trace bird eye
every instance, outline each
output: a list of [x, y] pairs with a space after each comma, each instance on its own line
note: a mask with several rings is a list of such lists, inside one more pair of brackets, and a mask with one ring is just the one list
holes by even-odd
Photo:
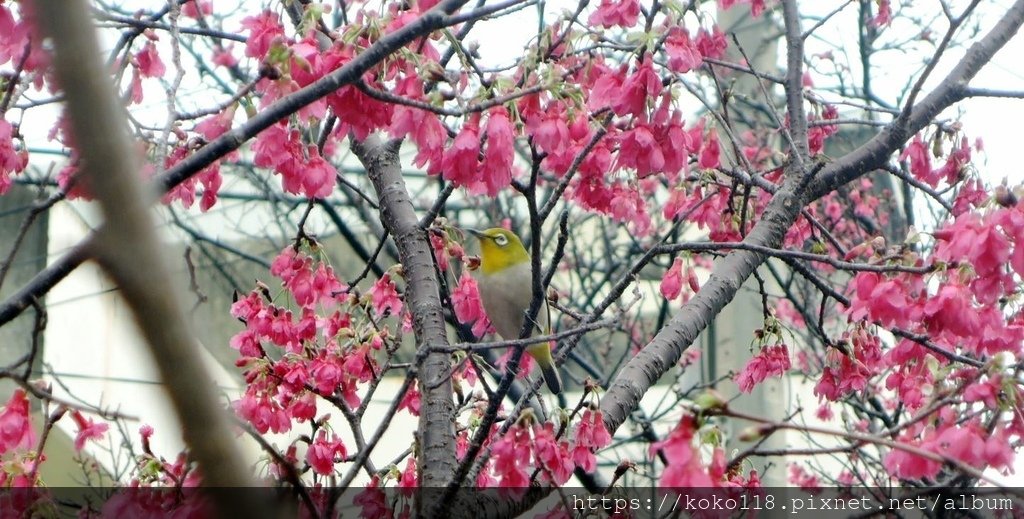
[[494, 242], [498, 245], [503, 247], [504, 246], [508, 244], [508, 238], [505, 236], [500, 234], [494, 237]]

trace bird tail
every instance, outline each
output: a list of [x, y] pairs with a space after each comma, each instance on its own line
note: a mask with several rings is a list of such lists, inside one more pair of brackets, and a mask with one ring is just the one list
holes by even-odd
[[552, 394], [558, 395], [561, 391], [561, 383], [560, 376], [554, 365], [550, 365], [546, 367], [542, 367], [542, 373], [546, 383]]
[[561, 391], [561, 381], [551, 353], [550, 343], [542, 343], [528, 347], [527, 351], [536, 361], [541, 369], [543, 376], [548, 387], [552, 393], [558, 395]]

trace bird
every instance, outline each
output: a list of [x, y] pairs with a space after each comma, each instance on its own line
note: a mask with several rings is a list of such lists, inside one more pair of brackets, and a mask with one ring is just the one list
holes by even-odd
[[[485, 230], [466, 229], [480, 241], [480, 264], [474, 276], [477, 280], [480, 298], [486, 313], [498, 334], [505, 340], [519, 339], [525, 317], [533, 298], [531, 257], [516, 234], [504, 228], [490, 228]], [[552, 356], [550, 342], [529, 345], [526, 350], [539, 365], [548, 388], [556, 395], [561, 392], [561, 381]], [[546, 333], [548, 321], [546, 313], [542, 307], [529, 336], [535, 331]]]

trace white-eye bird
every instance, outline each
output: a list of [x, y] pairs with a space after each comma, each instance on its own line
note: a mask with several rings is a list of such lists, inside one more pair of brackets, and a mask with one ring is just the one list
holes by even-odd
[[[475, 272], [482, 304], [497, 333], [505, 340], [519, 339], [525, 317], [533, 298], [531, 258], [517, 234], [502, 228], [491, 228], [483, 231], [468, 229], [480, 242], [481, 259], [480, 266]], [[561, 392], [561, 381], [552, 356], [550, 342], [544, 342], [527, 346], [526, 351], [538, 363], [548, 387], [555, 395]], [[548, 330], [546, 302], [540, 309], [529, 335], [536, 333], [545, 334]]]

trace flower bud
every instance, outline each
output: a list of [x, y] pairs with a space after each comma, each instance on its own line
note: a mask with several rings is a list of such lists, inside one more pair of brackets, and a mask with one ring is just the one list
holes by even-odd
[[886, 245], [885, 238], [881, 236], [877, 236], [871, 240], [871, 246], [876, 254], [883, 255], [886, 249]]
[[750, 426], [744, 429], [739, 433], [738, 438], [740, 441], [749, 442], [753, 442], [761, 439], [770, 431], [771, 427], [763, 424], [759, 425]]
[[636, 465], [635, 463], [628, 459], [622, 459], [618, 465], [615, 470], [614, 476], [617, 480], [628, 471], [634, 469]]
[[998, 185], [994, 191], [994, 200], [1000, 205], [1004, 207], [1012, 207], [1016, 205], [1018, 200], [1014, 193], [1008, 189], [1005, 185]]
[[716, 391], [712, 389], [708, 389], [694, 399], [694, 404], [703, 411], [720, 410], [727, 408], [727, 403], [724, 397]]

